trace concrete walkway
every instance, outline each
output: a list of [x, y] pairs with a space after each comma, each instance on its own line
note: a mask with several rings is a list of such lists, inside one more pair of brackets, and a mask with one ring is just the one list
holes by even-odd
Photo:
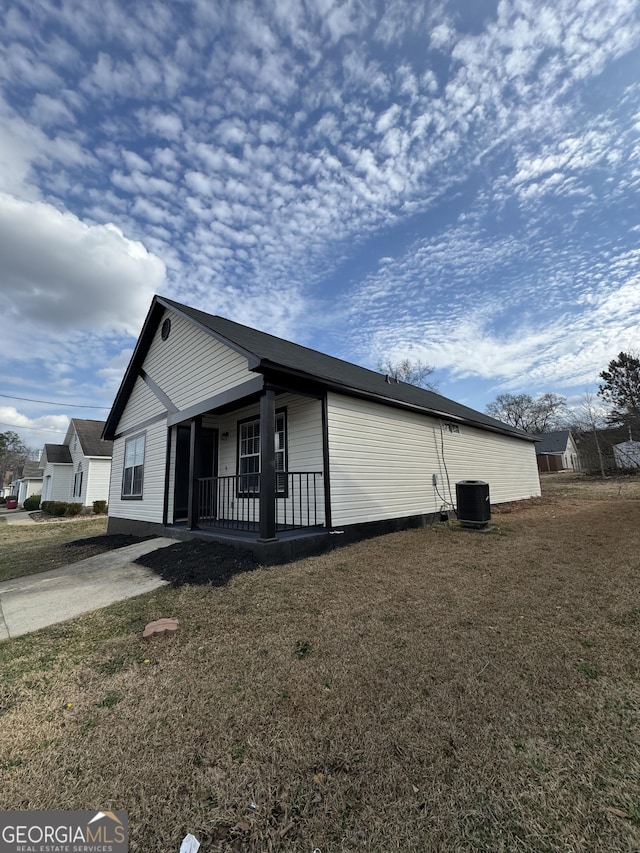
[[16, 637], [106, 606], [153, 590], [167, 584], [149, 569], [133, 562], [139, 556], [176, 543], [175, 539], [158, 537], [104, 553], [60, 568], [7, 581], [0, 582], [0, 640]]
[[36, 523], [29, 513], [23, 509], [7, 510], [3, 507], [0, 511], [0, 518], [4, 518], [7, 524], [12, 525], [27, 525]]

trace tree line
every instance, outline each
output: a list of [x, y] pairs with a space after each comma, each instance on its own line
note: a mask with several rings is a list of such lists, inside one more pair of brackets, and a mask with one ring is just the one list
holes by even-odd
[[500, 394], [484, 410], [493, 417], [529, 433], [538, 434], [565, 428], [582, 429], [591, 429], [595, 426], [627, 427], [635, 433], [640, 426], [640, 358], [632, 353], [620, 352], [617, 358], [609, 362], [608, 367], [599, 374], [601, 381], [597, 394], [601, 401], [600, 406], [595, 396], [587, 392], [583, 397], [581, 406], [573, 410], [568, 410], [566, 398], [554, 393], [546, 393], [534, 398], [528, 394]]

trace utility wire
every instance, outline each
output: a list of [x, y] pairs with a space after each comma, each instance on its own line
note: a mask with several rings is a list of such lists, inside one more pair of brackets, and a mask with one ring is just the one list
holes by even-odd
[[58, 434], [66, 434], [66, 430], [55, 430], [50, 428], [38, 427], [31, 427], [20, 425], [0, 422], [0, 426], [11, 427], [17, 429], [24, 429], [36, 431], [41, 432], [50, 432]]
[[100, 406], [80, 404], [74, 404], [40, 400], [4, 394], [0, 394], [0, 397], [10, 399], [32, 402], [58, 406], [77, 408], [106, 410], [112, 408], [109, 406]]

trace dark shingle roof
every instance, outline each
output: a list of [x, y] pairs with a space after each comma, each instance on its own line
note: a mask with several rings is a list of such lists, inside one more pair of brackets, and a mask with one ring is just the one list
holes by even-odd
[[104, 435], [112, 437], [158, 324], [166, 307], [193, 322], [214, 337], [247, 357], [250, 369], [263, 374], [268, 378], [283, 374], [299, 378], [348, 395], [373, 399], [383, 404], [419, 410], [432, 415], [469, 423], [481, 428], [533, 441], [533, 437], [486, 415], [433, 392], [401, 382], [390, 381], [382, 374], [214, 315], [209, 314], [163, 297], [155, 296], [142, 332], [105, 427]]
[[105, 425], [105, 421], [77, 419], [74, 418], [72, 421], [79, 439], [82, 450], [84, 455], [90, 457], [112, 457], [112, 442], [103, 440], [101, 436]]
[[570, 434], [569, 430], [554, 431], [556, 432], [543, 433], [536, 435], [535, 438], [539, 439], [540, 443], [536, 445], [536, 451], [537, 455], [543, 454], [564, 453], [567, 449], [567, 445]]
[[45, 444], [45, 450], [48, 463], [57, 464], [71, 464], [72, 460], [70, 451], [68, 445]]
[[43, 474], [43, 470], [38, 461], [30, 460], [26, 460], [23, 467], [22, 475], [22, 479], [35, 479], [42, 478]]

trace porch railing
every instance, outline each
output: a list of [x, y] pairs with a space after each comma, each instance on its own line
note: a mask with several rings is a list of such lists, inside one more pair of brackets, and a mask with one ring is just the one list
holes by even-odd
[[[204, 478], [197, 479], [197, 510], [195, 514], [199, 527], [220, 527], [229, 529], [254, 531], [258, 529], [260, 518], [260, 473]], [[324, 524], [324, 501], [322, 472], [280, 472], [276, 473], [276, 532], [318, 526]]]

